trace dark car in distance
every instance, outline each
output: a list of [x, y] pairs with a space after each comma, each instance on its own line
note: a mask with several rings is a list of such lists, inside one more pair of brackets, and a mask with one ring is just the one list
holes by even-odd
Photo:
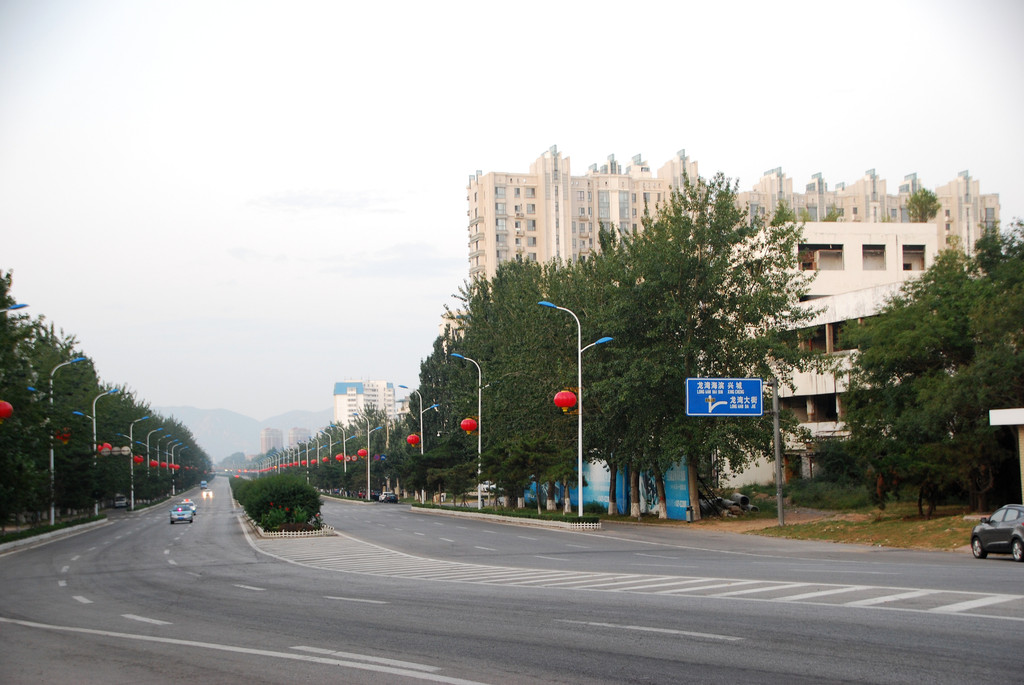
[[971, 536], [971, 547], [974, 556], [979, 559], [985, 559], [989, 553], [1011, 554], [1014, 560], [1024, 563], [1024, 504], [1008, 504], [999, 509], [989, 517], [982, 517], [978, 525], [974, 527]]

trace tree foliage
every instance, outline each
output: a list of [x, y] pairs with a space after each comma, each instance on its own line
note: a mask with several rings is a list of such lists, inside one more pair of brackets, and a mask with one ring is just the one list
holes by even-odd
[[[172, 418], [158, 416], [126, 386], [111, 386], [98, 378], [92, 361], [80, 349], [77, 340], [41, 317], [33, 318], [21, 309], [0, 314], [0, 399], [13, 405], [14, 414], [0, 425], [0, 527], [15, 517], [39, 522], [52, 503], [58, 515], [63, 511], [92, 509], [95, 502], [110, 501], [116, 493], [129, 494], [133, 484], [137, 500], [155, 499], [170, 493], [173, 479], [178, 488], [197, 483], [210, 468], [210, 461], [184, 426]], [[149, 468], [150, 458], [167, 463], [168, 457], [160, 453], [155, 440], [148, 447], [144, 437], [159, 429], [155, 436], [172, 435], [180, 442], [175, 450], [179, 469]], [[9, 308], [15, 301], [12, 295], [13, 275], [0, 272], [0, 308]], [[130, 455], [98, 455], [92, 438], [95, 419], [96, 441], [130, 449]], [[53, 487], [51, 496], [49, 454], [53, 451]], [[138, 465], [132, 457], [143, 457]], [[84, 360], [65, 364], [80, 357]]]
[[924, 223], [930, 222], [938, 213], [941, 208], [941, 204], [934, 192], [923, 188], [917, 191], [908, 198], [907, 205], [908, 214], [911, 222]]
[[846, 396], [846, 419], [852, 433], [851, 447], [870, 464], [870, 483], [881, 505], [899, 483], [916, 487], [922, 514], [926, 503], [930, 513], [943, 495], [967, 493], [974, 509], [987, 510], [989, 496], [1002, 497], [1019, 492], [1012, 436], [1007, 429], [988, 425], [989, 409], [1024, 406], [1024, 241], [1020, 222], [1004, 234], [990, 229], [979, 242], [972, 258], [957, 250], [945, 250], [922, 277], [906, 284], [876, 316], [846, 330], [847, 342], [857, 348], [850, 389]]

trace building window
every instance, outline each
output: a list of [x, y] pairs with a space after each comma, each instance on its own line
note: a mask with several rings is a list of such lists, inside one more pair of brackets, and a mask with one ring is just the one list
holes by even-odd
[[526, 213], [529, 214], [535, 214], [536, 212], [536, 208], [535, 204], [527, 204], [526, 207]]
[[885, 245], [870, 245], [866, 244], [862, 246], [862, 256], [863, 270], [868, 271], [884, 271], [886, 267], [885, 260]]
[[603, 220], [610, 220], [610, 195], [609, 191], [599, 191], [598, 205], [599, 207], [599, 218]]
[[579, 216], [585, 216], [586, 214], [586, 208], [584, 207], [579, 207]]
[[495, 210], [497, 214], [502, 215], [506, 213], [506, 207], [505, 203], [495, 203]]
[[500, 232], [506, 232], [506, 220], [502, 218], [498, 218], [500, 219], [496, 219], [496, 229]]
[[521, 190], [519, 187], [515, 187], [514, 190], [514, 197], [518, 199], [521, 195]]
[[577, 201], [581, 203], [586, 201], [585, 200], [585, 191], [579, 190], [581, 191], [577, 191]]
[[528, 231], [535, 231], [536, 229], [536, 220], [532, 219], [528, 219], [526, 222], [527, 226], [526, 227]]
[[505, 189], [504, 187], [496, 186], [495, 189], [495, 197], [498, 198], [504, 198], [505, 196]]
[[537, 239], [536, 236], [531, 236], [527, 237], [527, 246], [530, 247], [536, 247], [537, 243]]
[[844, 270], [843, 244], [801, 244], [798, 248], [801, 270], [807, 271], [828, 270]]
[[537, 255], [535, 252], [531, 252], [529, 253], [528, 254], [528, 261], [535, 262], [537, 261]]
[[903, 271], [923, 271], [925, 268], [925, 249], [923, 245], [903, 245]]
[[535, 198], [536, 196], [536, 189], [532, 187], [527, 187], [525, 190], [525, 197], [528, 198]]

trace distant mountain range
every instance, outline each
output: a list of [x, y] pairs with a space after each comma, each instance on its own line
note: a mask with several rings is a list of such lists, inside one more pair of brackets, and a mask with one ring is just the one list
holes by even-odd
[[199, 445], [215, 464], [235, 453], [254, 455], [260, 452], [260, 432], [265, 428], [280, 429], [286, 443], [289, 430], [296, 427], [307, 428], [311, 433], [328, 425], [333, 419], [333, 409], [327, 409], [317, 412], [293, 411], [261, 421], [232, 411], [220, 409], [200, 409], [193, 407], [153, 407], [154, 411], [168, 418], [172, 417], [184, 424], [192, 433]]

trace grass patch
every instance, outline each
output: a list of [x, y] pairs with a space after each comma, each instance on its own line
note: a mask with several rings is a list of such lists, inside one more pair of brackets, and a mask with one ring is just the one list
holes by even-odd
[[860, 544], [884, 547], [935, 550], [955, 550], [969, 544], [970, 533], [977, 521], [963, 518], [967, 511], [961, 506], [948, 506], [939, 508], [929, 521], [918, 514], [916, 503], [897, 503], [888, 505], [886, 510], [873, 510], [837, 514], [827, 519], [806, 523], [770, 527], [750, 532], [766, 536]]

